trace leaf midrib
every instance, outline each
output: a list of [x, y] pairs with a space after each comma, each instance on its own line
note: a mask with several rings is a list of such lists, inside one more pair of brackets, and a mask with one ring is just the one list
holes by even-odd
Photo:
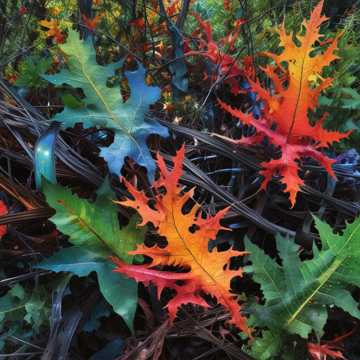
[[[292, 120], [291, 125], [288, 132], [286, 143], [287, 144], [294, 128], [297, 116], [300, 100], [302, 97], [303, 87], [304, 89], [305, 84], [303, 84], [304, 80], [304, 71], [306, 60], [308, 56], [309, 51], [311, 48], [311, 44], [309, 44], [309, 39], [307, 36], [306, 40], [308, 41], [304, 44], [301, 44], [308, 50], [303, 52], [303, 56], [301, 60], [301, 68], [298, 95], [297, 93], [296, 103], [293, 115], [292, 116]], [[308, 33], [305, 34], [308, 36]]]
[[335, 255], [334, 253], [335, 258], [331, 266], [319, 277], [320, 281], [319, 285], [305, 300], [298, 308], [293, 314], [287, 322], [286, 325], [289, 326], [297, 317], [304, 308], [313, 298], [320, 290], [331, 277], [349, 256], [342, 256], [339, 260], [337, 258], [352, 239], [355, 234], [360, 227], [360, 222], [355, 228], [339, 251]]
[[91, 76], [87, 74], [86, 70], [85, 69], [84, 64], [81, 60], [81, 58], [77, 54], [73, 54], [79, 63], [81, 67], [81, 70], [83, 74], [103, 104], [109, 116], [113, 122], [122, 132], [126, 134], [131, 141], [133, 141], [138, 150], [142, 157], [144, 157], [142, 149], [136, 140], [128, 129], [121, 124], [121, 123], [114, 114], [104, 98], [94, 82], [92, 80]]
[[8, 313], [10, 313], [25, 307], [27, 303], [27, 301], [22, 302], [24, 303], [20, 303], [20, 304], [8, 309], [4, 311], [0, 311], [0, 314], [4, 314], [4, 315]]
[[218, 287], [223, 290], [219, 292], [219, 293], [224, 302], [227, 304], [228, 302], [226, 298], [223, 294], [223, 292], [227, 292], [225, 291], [223, 285], [216, 281], [216, 280], [200, 263], [197, 259], [197, 258], [190, 248], [189, 248], [176, 223], [174, 212], [178, 212], [179, 211], [176, 207], [174, 210], [174, 205], [172, 202], [171, 207], [171, 211], [172, 221], [174, 225], [175, 230], [184, 246], [186, 250], [190, 255], [193, 260], [206, 275], [210, 278], [214, 285], [214, 286]]
[[87, 220], [82, 218], [72, 207], [67, 205], [65, 201], [64, 201], [58, 205], [64, 206], [63, 207], [68, 213], [76, 218], [79, 225], [81, 229], [86, 231], [86, 229], [96, 237], [103, 246], [110, 250], [110, 252], [117, 255], [117, 251], [104, 239], [102, 237], [96, 230]]

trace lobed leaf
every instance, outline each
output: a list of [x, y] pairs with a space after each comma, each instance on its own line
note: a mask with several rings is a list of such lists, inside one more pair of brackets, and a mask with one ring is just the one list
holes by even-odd
[[273, 336], [280, 336], [284, 332], [294, 333], [306, 339], [313, 330], [320, 338], [323, 333], [323, 328], [327, 320], [327, 308], [334, 306], [340, 308], [360, 320], [360, 311], [357, 304], [350, 291], [353, 287], [360, 287], [360, 277], [358, 273], [358, 265], [360, 258], [360, 248], [359, 244], [360, 232], [360, 218], [356, 219], [352, 224], [348, 224], [342, 234], [334, 234], [327, 224], [315, 218], [316, 224], [321, 240], [321, 249], [314, 248], [314, 255], [313, 259], [301, 261], [299, 257], [299, 246], [289, 239], [285, 239], [279, 236], [276, 242], [282, 262], [282, 267], [255, 245], [246, 239], [246, 248], [250, 253], [250, 257], [254, 273], [254, 280], [260, 284], [266, 301], [265, 305], [254, 305], [253, 310], [257, 326], [269, 328]]
[[272, 85], [269, 90], [264, 88], [259, 82], [248, 79], [252, 91], [256, 93], [263, 105], [259, 119], [255, 119], [251, 114], [233, 108], [220, 100], [220, 106], [245, 124], [254, 126], [258, 133], [253, 139], [253, 143], [257, 143], [266, 137], [275, 146], [281, 150], [281, 156], [268, 162], [262, 162], [263, 169], [261, 173], [265, 178], [261, 188], [265, 189], [272, 177], [278, 177], [285, 186], [285, 192], [289, 192], [290, 205], [295, 206], [296, 196], [305, 181], [299, 176], [299, 162], [306, 157], [312, 158], [322, 165], [331, 176], [335, 176], [331, 166], [335, 161], [322, 154], [318, 149], [326, 147], [348, 136], [350, 132], [343, 133], [324, 130], [323, 125], [326, 113], [313, 127], [310, 114], [316, 109], [321, 92], [332, 84], [332, 78], [321, 78], [322, 70], [338, 58], [335, 54], [338, 38], [331, 40], [327, 48], [322, 52], [318, 52], [318, 43], [322, 38], [320, 27], [327, 18], [321, 15], [324, 0], [321, 0], [312, 13], [310, 19], [303, 22], [304, 34], [288, 35], [283, 24], [278, 31], [282, 52], [278, 55], [271, 53], [264, 53], [274, 62], [263, 69], [265, 73], [272, 81]]
[[[183, 194], [179, 184], [179, 180], [182, 173], [182, 165], [184, 158], [184, 146], [173, 159], [174, 165], [173, 170], [168, 170], [162, 157], [158, 156], [157, 162], [160, 170], [160, 177], [153, 185], [153, 189], [156, 194], [153, 199], [155, 203], [153, 207], [149, 206], [149, 198], [142, 192], [137, 190], [131, 183], [124, 180], [125, 185], [134, 199], [119, 202], [124, 206], [136, 209], [142, 219], [141, 227], [149, 222], [153, 224], [157, 230], [158, 234], [166, 238], [168, 244], [164, 249], [157, 246], [150, 248], [144, 244], [138, 245], [137, 250], [130, 253], [149, 256], [152, 260], [151, 264], [139, 265], [128, 265], [121, 261], [113, 259], [118, 266], [116, 271], [147, 284], [151, 282], [157, 285], [159, 298], [165, 286], [174, 289], [176, 294], [167, 305], [171, 319], [175, 319], [178, 308], [183, 304], [191, 303], [203, 306], [208, 306], [201, 295], [205, 293], [216, 297], [217, 301], [230, 311], [231, 317], [229, 322], [234, 324], [246, 333], [251, 334], [245, 318], [241, 313], [241, 308], [236, 298], [230, 291], [232, 278], [242, 275], [242, 269], [235, 271], [229, 269], [230, 257], [243, 256], [247, 253], [230, 249], [226, 251], [209, 250], [209, 241], [215, 238], [221, 228], [220, 221], [228, 209], [221, 210], [214, 216], [201, 217], [201, 206], [196, 203], [188, 213], [183, 213], [183, 207], [192, 196], [193, 190]], [[184, 271], [181, 272], [164, 271], [153, 268], [157, 266], [175, 266]], [[166, 193], [158, 191], [165, 188]], [[180, 286], [178, 280], [183, 280]]]
[[145, 70], [139, 62], [137, 70], [125, 72], [131, 92], [130, 97], [124, 103], [119, 87], [109, 87], [107, 83], [109, 78], [115, 76], [115, 70], [122, 66], [123, 60], [103, 66], [96, 63], [96, 53], [90, 38], [86, 40], [80, 40], [77, 32], [70, 29], [67, 42], [59, 46], [67, 58], [67, 68], [54, 75], [45, 75], [44, 78], [56, 86], [66, 84], [76, 88], [81, 88], [85, 96], [82, 102], [84, 107], [76, 108], [65, 106], [64, 110], [54, 116], [52, 120], [60, 121], [65, 128], [71, 127], [78, 123], [82, 123], [85, 128], [94, 127], [105, 127], [114, 131], [114, 141], [108, 148], [101, 148], [100, 154], [108, 164], [110, 172], [119, 175], [124, 162], [125, 157], [129, 156], [147, 169], [149, 180], [153, 179], [155, 164], [149, 152], [146, 142], [149, 134], [156, 134], [166, 137], [168, 133], [167, 129], [155, 121], [144, 121], [150, 105], [154, 104], [160, 97], [160, 91], [158, 87], [148, 86], [145, 82]]

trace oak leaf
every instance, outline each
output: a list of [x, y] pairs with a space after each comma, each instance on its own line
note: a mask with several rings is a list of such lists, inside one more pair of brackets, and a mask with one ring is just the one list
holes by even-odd
[[281, 177], [281, 181], [285, 186], [285, 192], [289, 192], [291, 205], [294, 206], [297, 194], [304, 182], [299, 175], [299, 162], [306, 157], [312, 158], [322, 165], [331, 176], [335, 177], [332, 167], [334, 160], [321, 153], [318, 149], [326, 147], [348, 136], [350, 132], [344, 133], [324, 130], [323, 125], [326, 113], [313, 127], [310, 120], [310, 114], [316, 109], [320, 93], [331, 85], [333, 79], [321, 77], [323, 69], [338, 58], [335, 54], [338, 38], [326, 41], [327, 48], [320, 53], [317, 45], [323, 37], [320, 33], [320, 26], [328, 19], [321, 15], [323, 0], [315, 8], [309, 20], [305, 20], [302, 25], [306, 29], [304, 34], [299, 33], [294, 36], [286, 33], [284, 24], [279, 28], [280, 46], [283, 50], [279, 55], [268, 53], [263, 54], [273, 60], [273, 64], [269, 65], [263, 69], [265, 73], [272, 81], [272, 86], [270, 90], [264, 88], [259, 81], [248, 80], [252, 91], [256, 93], [258, 97], [264, 105], [259, 119], [255, 119], [251, 114], [233, 108], [220, 100], [220, 106], [245, 124], [254, 126], [257, 132], [256, 142], [266, 137], [270, 142], [281, 150], [281, 157], [267, 162], [262, 163], [263, 169], [261, 173], [265, 179], [261, 187], [265, 189], [269, 181], [275, 176]]
[[[167, 306], [171, 320], [175, 318], [178, 308], [183, 304], [191, 303], [207, 307], [207, 303], [201, 295], [209, 294], [217, 299], [231, 314], [230, 322], [246, 333], [250, 335], [250, 330], [247, 325], [245, 317], [241, 313], [241, 308], [234, 295], [230, 291], [231, 279], [236, 276], [242, 276], [242, 270], [231, 270], [229, 261], [231, 257], [243, 256], [248, 253], [231, 249], [226, 251], [209, 250], [209, 241], [215, 238], [220, 229], [224, 229], [219, 223], [228, 209], [221, 210], [214, 216], [202, 217], [200, 204], [195, 204], [188, 213], [183, 213], [183, 207], [192, 197], [194, 191], [191, 190], [183, 194], [179, 184], [179, 180], [182, 173], [182, 165], [184, 158], [184, 147], [182, 147], [173, 160], [174, 164], [173, 170], [168, 170], [162, 157], [158, 156], [157, 163], [160, 170], [160, 178], [153, 183], [153, 189], [155, 193], [153, 206], [148, 205], [150, 200], [144, 192], [137, 190], [135, 186], [124, 179], [124, 183], [134, 199], [119, 202], [121, 205], [136, 209], [142, 219], [141, 227], [150, 222], [156, 228], [159, 235], [166, 238], [167, 246], [163, 248], [157, 246], [149, 247], [144, 244], [138, 246], [136, 250], [129, 253], [133, 255], [137, 254], [146, 255], [152, 259], [151, 264], [137, 265], [129, 265], [117, 259], [113, 259], [117, 265], [116, 271], [145, 284], [153, 283], [157, 286], [159, 298], [164, 287], [175, 289], [176, 294], [169, 302]], [[174, 266], [183, 272], [162, 271], [161, 266]], [[159, 190], [166, 189], [165, 193]]]
[[200, 28], [204, 34], [202, 38], [199, 39], [198, 50], [190, 50], [185, 53], [185, 56], [201, 56], [206, 58], [216, 65], [217, 73], [217, 77], [224, 77], [224, 82], [230, 85], [232, 93], [238, 94], [242, 91], [236, 79], [240, 76], [244, 75], [244, 69], [240, 68], [237, 63], [237, 59], [226, 53], [219, 44], [228, 46], [230, 50], [234, 48], [234, 44], [239, 35], [241, 25], [245, 22], [241, 20], [236, 21], [234, 25], [234, 31], [220, 40], [218, 44], [213, 38], [212, 26], [210, 22], [201, 18], [198, 13], [192, 13], [198, 23]]

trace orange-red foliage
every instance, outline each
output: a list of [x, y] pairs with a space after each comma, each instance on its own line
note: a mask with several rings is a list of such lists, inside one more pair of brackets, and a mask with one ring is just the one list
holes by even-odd
[[326, 114], [318, 121], [315, 126], [311, 125], [310, 114], [317, 106], [320, 93], [332, 84], [332, 78], [321, 78], [322, 69], [338, 58], [334, 53], [337, 48], [337, 38], [327, 41], [327, 47], [324, 51], [319, 52], [318, 44], [322, 37], [320, 33], [320, 26], [327, 18], [321, 15], [323, 0], [315, 8], [309, 20], [302, 23], [306, 34], [297, 34], [296, 38], [300, 45], [299, 47], [295, 42], [292, 34], [288, 35], [283, 24], [279, 30], [281, 54], [266, 53], [264, 54], [273, 60], [272, 64], [263, 69], [266, 75], [272, 80], [273, 88], [269, 90], [264, 88], [259, 82], [248, 79], [252, 90], [264, 104], [261, 119], [256, 119], [250, 114], [234, 108], [224, 102], [220, 101], [220, 106], [245, 124], [254, 126], [258, 132], [255, 141], [267, 137], [273, 145], [280, 148], [281, 152], [280, 158], [262, 163], [263, 170], [261, 172], [265, 179], [261, 187], [265, 189], [269, 181], [275, 176], [281, 177], [281, 181], [285, 186], [285, 192], [289, 192], [291, 205], [295, 204], [297, 194], [304, 182], [299, 175], [299, 162], [306, 157], [311, 157], [320, 163], [331, 176], [335, 176], [332, 167], [333, 161], [318, 150], [349, 136], [349, 133], [342, 133], [335, 131], [328, 131], [323, 128], [323, 124]]
[[[242, 275], [242, 270], [229, 270], [229, 262], [231, 257], [242, 256], [247, 253], [230, 249], [226, 251], [209, 250], [209, 241], [215, 238], [221, 228], [220, 221], [228, 209], [221, 210], [214, 216], [207, 215], [204, 219], [201, 215], [201, 206], [196, 203], [186, 215], [183, 211], [184, 205], [192, 198], [193, 190], [183, 194], [179, 182], [182, 171], [182, 165], [184, 158], [184, 147], [182, 147], [173, 160], [175, 165], [172, 171], [168, 170], [162, 157], [158, 156], [157, 163], [160, 170], [160, 178], [152, 184], [155, 194], [153, 207], [149, 205], [149, 198], [142, 192], [137, 190], [135, 186], [124, 180], [125, 185], [134, 199], [118, 202], [122, 205], [136, 209], [142, 219], [141, 227], [150, 222], [155, 227], [160, 235], [166, 238], [167, 244], [166, 248], [154, 247], [149, 247], [143, 244], [130, 254], [146, 255], [152, 259], [151, 264], [139, 265], [129, 265], [117, 259], [113, 260], [118, 264], [116, 271], [147, 284], [151, 282], [157, 286], [159, 298], [164, 287], [173, 288], [177, 293], [169, 302], [167, 306], [171, 320], [175, 318], [178, 308], [183, 304], [191, 303], [203, 306], [208, 306], [201, 294], [209, 294], [215, 297], [232, 314], [229, 322], [234, 324], [249, 335], [250, 333], [245, 317], [241, 314], [241, 308], [234, 295], [230, 291], [230, 284], [233, 277]], [[184, 272], [175, 272], [158, 270], [158, 266], [175, 266]], [[183, 282], [179, 286], [179, 280]], [[165, 190], [164, 194], [160, 189]]]

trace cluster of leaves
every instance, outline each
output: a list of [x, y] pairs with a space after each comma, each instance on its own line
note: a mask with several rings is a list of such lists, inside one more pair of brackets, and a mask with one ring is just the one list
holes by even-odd
[[[11, 162], [27, 160], [8, 152], [4, 179], [0, 178], [1, 189], [19, 202], [0, 200], [0, 241], [15, 237], [22, 244], [32, 241], [42, 244], [29, 261], [15, 260], [16, 272], [23, 268], [46, 279], [15, 283], [10, 276], [15, 264], [4, 270], [6, 288], [0, 297], [0, 350], [6, 353], [34, 347], [53, 357], [67, 355], [76, 329], [89, 334], [103, 325], [99, 319], [111, 317], [124, 328], [120, 337], [105, 335], [106, 347], [85, 354], [89, 359], [116, 358], [122, 353], [128, 358], [161, 357], [166, 336], [190, 313], [201, 320], [191, 322], [195, 337], [197, 330], [212, 327], [206, 339], [236, 339], [240, 355], [261, 360], [346, 358], [339, 345], [356, 330], [341, 337], [329, 330], [335, 314], [345, 320], [343, 328], [360, 320], [359, 298], [360, 222], [358, 215], [358, 187], [351, 202], [348, 187], [343, 198], [332, 200], [346, 214], [339, 217], [325, 202], [335, 190], [337, 174], [344, 184], [350, 179], [356, 184], [358, 155], [348, 162], [349, 152], [342, 156], [347, 164], [339, 164], [330, 146], [353, 135], [360, 96], [357, 91], [357, 69], [347, 72], [358, 49], [352, 42], [357, 34], [337, 31], [324, 27], [323, 0], [313, 7], [309, 19], [298, 16], [296, 10], [283, 11], [290, 17], [274, 30], [280, 19], [273, 8], [253, 39], [251, 10], [264, 11], [267, 1], [257, 0], [249, 7], [244, 2], [203, 0], [118, 2], [109, 1], [78, 2], [53, 1], [33, 7], [41, 16], [29, 14], [33, 1], [18, 3], [18, 16], [29, 17], [29, 25], [38, 35], [29, 56], [14, 56], [17, 60], [4, 69], [4, 117], [11, 117], [0, 133], [1, 151], [9, 147], [5, 134], [14, 137], [30, 158], [31, 173], [25, 182], [33, 184], [33, 168], [37, 187], [45, 198], [13, 181]], [[95, 296], [89, 300], [90, 310], [78, 308], [63, 322], [61, 305], [74, 296], [79, 283]], [[270, 235], [254, 226], [266, 221], [265, 202], [273, 197], [282, 199], [270, 205], [271, 212], [290, 214], [297, 221], [293, 227], [276, 218]], [[303, 198], [304, 189], [322, 182], [326, 173], [327, 183], [322, 202], [311, 208]], [[144, 336], [136, 327], [140, 312], [153, 333], [133, 347], [134, 338]], [[27, 233], [16, 225], [28, 216], [37, 220], [40, 227]], [[235, 160], [227, 170], [216, 158], [224, 155]], [[217, 186], [207, 174], [225, 173]], [[50, 329], [46, 345], [39, 338], [44, 329]], [[340, 116], [351, 113], [355, 117], [340, 125]], [[206, 173], [195, 165], [199, 159], [205, 163]], [[77, 182], [95, 185], [98, 189], [79, 187]], [[239, 167], [239, 163], [251, 163], [251, 170]], [[50, 239], [50, 248], [42, 249], [44, 239]], [[11, 48], [8, 37], [0, 51]], [[74, 168], [83, 177], [83, 181], [71, 174]], [[245, 157], [238, 156], [239, 148], [248, 151]], [[180, 133], [195, 139], [187, 143]], [[254, 162], [248, 157], [255, 145]], [[247, 186], [242, 192], [236, 178]], [[355, 21], [357, 10], [346, 21]], [[24, 116], [15, 104], [23, 104]], [[170, 149], [179, 149], [171, 159]], [[15, 169], [25, 179], [24, 169]], [[324, 110], [337, 109], [328, 116]], [[69, 334], [69, 341], [58, 334]], [[209, 85], [205, 92], [199, 84]], [[163, 324], [154, 331], [155, 322]], [[14, 345], [21, 340], [23, 349]]]
[[[352, 60], [358, 55], [357, 36], [357, 26], [360, 13], [356, 10], [343, 20], [344, 24], [343, 35], [339, 42], [339, 49], [338, 53], [341, 60], [334, 65], [338, 74], [334, 80], [333, 86], [324, 94], [320, 97], [319, 102], [320, 106], [329, 113], [328, 124], [344, 130], [358, 129], [359, 91], [359, 85], [358, 80], [359, 66]], [[354, 143], [359, 140], [355, 131], [352, 136]], [[339, 119], [346, 119], [346, 121], [339, 121]]]
[[40, 286], [28, 292], [21, 284], [16, 284], [3, 296], [0, 299], [0, 328], [1, 332], [0, 339], [0, 350], [2, 353], [5, 349], [5, 344], [9, 339], [16, 343], [18, 338], [26, 341], [31, 339], [32, 337], [40, 334], [41, 327], [47, 326], [50, 313], [50, 298], [51, 290]]

